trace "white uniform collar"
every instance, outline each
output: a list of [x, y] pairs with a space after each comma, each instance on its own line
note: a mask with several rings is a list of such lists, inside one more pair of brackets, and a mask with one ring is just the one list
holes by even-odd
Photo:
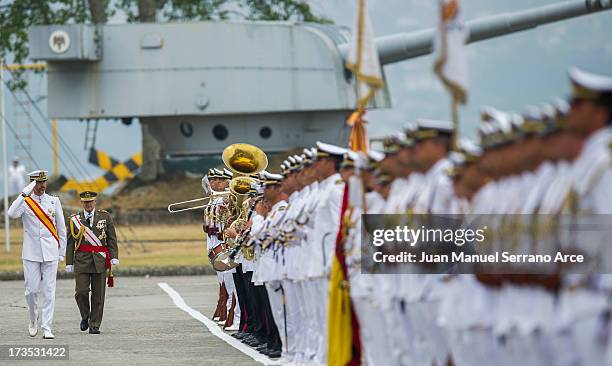
[[287, 205], [287, 202], [284, 200], [280, 200], [280, 201], [274, 204], [271, 209], [270, 212], [272, 212], [276, 210], [282, 206]]
[[324, 179], [321, 183], [323, 185], [327, 185], [331, 184], [336, 181], [336, 180], [341, 179], [341, 175], [339, 173], [335, 173], [330, 176]]
[[581, 156], [586, 156], [599, 148], [603, 145], [607, 148], [609, 143], [612, 136], [612, 127], [606, 127], [597, 131], [592, 134], [585, 140], [582, 151]]
[[447, 158], [442, 158], [435, 163], [425, 174], [427, 178], [437, 175], [441, 173], [445, 173], [446, 169], [450, 167], [451, 163]]
[[298, 199], [300, 191], [295, 191], [289, 196], [288, 201], [289, 203], [293, 203]]

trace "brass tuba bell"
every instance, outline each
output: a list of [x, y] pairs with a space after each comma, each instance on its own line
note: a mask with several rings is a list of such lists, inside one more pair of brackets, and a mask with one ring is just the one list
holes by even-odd
[[222, 155], [222, 159], [224, 163], [235, 175], [244, 176], [256, 174], [266, 169], [268, 162], [266, 154], [259, 148], [253, 145], [242, 143], [236, 143], [225, 148]]

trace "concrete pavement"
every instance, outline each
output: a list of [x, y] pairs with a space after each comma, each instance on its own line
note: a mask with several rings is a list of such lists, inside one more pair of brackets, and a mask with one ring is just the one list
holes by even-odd
[[[192, 276], [188, 277], [116, 277], [114, 288], [107, 288], [104, 318], [101, 328], [102, 335], [91, 335], [78, 329], [80, 318], [74, 298], [74, 280], [58, 280], [54, 324], [55, 340], [43, 340], [41, 330], [35, 338], [30, 338], [27, 333], [27, 311], [25, 305], [23, 281], [0, 282], [0, 345], [69, 345], [69, 364], [74, 365], [145, 365], [185, 364], [218, 365], [259, 365], [254, 360], [211, 333], [205, 325], [177, 307], [167, 293], [159, 287], [157, 283], [166, 283], [179, 293], [187, 305], [207, 317], [212, 316], [216, 305], [218, 286], [216, 276]], [[38, 361], [14, 361], [7, 364], [30, 365], [59, 364], [55, 361]]]

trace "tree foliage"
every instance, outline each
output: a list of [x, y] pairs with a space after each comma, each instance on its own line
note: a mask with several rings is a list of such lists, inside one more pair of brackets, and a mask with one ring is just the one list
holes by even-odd
[[[16, 0], [6, 3], [0, 2], [0, 58], [4, 60], [8, 59], [13, 62], [20, 63], [27, 59], [28, 53], [28, 28], [33, 25], [63, 24], [89, 22], [91, 18], [88, 6], [83, 0], [53, 0], [49, 1], [31, 0]], [[24, 87], [25, 83], [20, 71], [16, 71], [9, 83], [12, 88]]]
[[[37, 25], [84, 23], [104, 23], [110, 17], [117, 13], [124, 13], [128, 22], [141, 22], [193, 20], [225, 20], [230, 19], [251, 20], [288, 21], [327, 23], [331, 21], [315, 14], [306, 0], [45, 0], [0, 0], [0, 58], [6, 62], [23, 63], [28, 59], [28, 27]], [[25, 86], [25, 81], [20, 76], [20, 72], [16, 72], [10, 82], [13, 88]]]
[[311, 8], [306, 1], [296, 0], [246, 0], [244, 4], [248, 10], [248, 20], [286, 21], [312, 22], [321, 23], [330, 23], [331, 21], [323, 17], [318, 16], [312, 12]]

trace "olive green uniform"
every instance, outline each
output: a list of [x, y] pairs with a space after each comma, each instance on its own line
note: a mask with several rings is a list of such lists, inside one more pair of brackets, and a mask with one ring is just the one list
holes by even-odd
[[[89, 327], [99, 327], [101, 323], [103, 314], [107, 273], [106, 260], [102, 254], [78, 251], [76, 247], [78, 242], [73, 236], [68, 226], [68, 232], [66, 264], [74, 266], [76, 284], [75, 289], [75, 298], [83, 320], [89, 319]], [[118, 259], [118, 251], [115, 227], [111, 216], [107, 211], [96, 209], [92, 220], [86, 220], [83, 211], [78, 215], [80, 222], [91, 229], [100, 240], [103, 245], [107, 246], [110, 254], [110, 259]], [[90, 287], [91, 285], [91, 308], [89, 296]], [[87, 244], [83, 237], [82, 243]]]

